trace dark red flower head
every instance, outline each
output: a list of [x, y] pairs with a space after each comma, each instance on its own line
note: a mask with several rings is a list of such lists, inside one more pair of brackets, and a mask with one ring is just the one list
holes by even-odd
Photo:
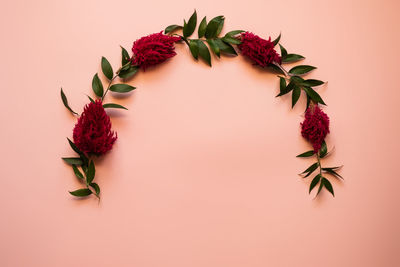
[[240, 39], [242, 43], [238, 45], [238, 47], [242, 54], [247, 57], [253, 61], [255, 65], [258, 65], [262, 67], [266, 67], [274, 62], [281, 64], [281, 56], [275, 51], [273, 42], [271, 42], [271, 37], [267, 40], [263, 39], [256, 35], [252, 33], [248, 32], [243, 32], [245, 33], [241, 33]]
[[174, 48], [174, 43], [181, 40], [181, 37], [165, 35], [161, 33], [155, 33], [141, 38], [135, 41], [133, 44], [132, 50], [133, 54], [132, 63], [139, 66], [144, 70], [148, 67], [154, 65], [164, 62], [167, 59], [172, 57], [176, 55]]
[[307, 110], [305, 114], [305, 119], [303, 123], [300, 124], [302, 128], [301, 133], [303, 137], [310, 141], [313, 146], [315, 152], [317, 153], [320, 149], [323, 142], [326, 136], [329, 132], [329, 117], [316, 105], [311, 105]]
[[100, 155], [105, 153], [111, 149], [113, 145], [117, 138], [117, 135], [111, 129], [111, 122], [109, 117], [106, 113], [102, 105], [102, 101], [97, 100], [88, 104], [84, 107], [84, 111], [78, 120], [74, 128], [73, 133], [73, 137], [75, 145], [79, 148], [82, 152], [87, 153]]

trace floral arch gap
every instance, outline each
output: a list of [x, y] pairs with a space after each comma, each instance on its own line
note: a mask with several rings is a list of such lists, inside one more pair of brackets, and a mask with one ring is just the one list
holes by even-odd
[[[113, 146], [117, 139], [117, 133], [112, 130], [110, 117], [106, 114], [105, 109], [111, 108], [120, 109], [128, 109], [116, 103], [105, 103], [105, 98], [108, 92], [127, 93], [137, 88], [125, 83], [115, 83], [116, 77], [124, 81], [132, 78], [137, 72], [161, 63], [176, 55], [175, 48], [175, 43], [183, 43], [187, 45], [192, 56], [197, 60], [201, 59], [211, 67], [211, 51], [219, 58], [223, 55], [237, 56], [238, 52], [248, 58], [256, 65], [262, 68], [268, 68], [279, 75], [280, 92], [277, 97], [290, 93], [292, 97], [292, 109], [296, 104], [303, 90], [307, 99], [304, 121], [301, 124], [301, 135], [310, 142], [312, 149], [298, 155], [299, 158], [315, 157], [317, 161], [300, 174], [304, 179], [317, 171], [309, 186], [309, 193], [318, 185], [317, 196], [324, 187], [334, 196], [334, 190], [327, 176], [343, 179], [337, 171], [342, 167], [322, 167], [322, 159], [329, 155], [325, 138], [329, 131], [329, 119], [319, 106], [326, 104], [314, 88], [325, 83], [315, 79], [305, 79], [301, 77], [317, 68], [309, 65], [298, 65], [287, 71], [282, 65], [303, 60], [303, 56], [289, 52], [280, 44], [281, 34], [274, 41], [263, 39], [249, 31], [237, 30], [228, 32], [224, 36], [220, 36], [225, 20], [224, 16], [217, 16], [208, 22], [205, 16], [201, 21], [197, 29], [198, 39], [189, 38], [195, 31], [197, 24], [197, 14], [195, 10], [190, 18], [181, 25], [174, 24], [165, 28], [164, 32], [154, 33], [136, 40], [132, 47], [132, 56], [122, 47], [122, 54], [121, 67], [114, 73], [113, 68], [104, 56], [101, 60], [101, 66], [103, 74], [108, 80], [106, 87], [102, 84], [96, 72], [92, 80], [92, 87], [96, 100], [88, 96], [90, 102], [85, 106], [83, 112], [79, 114], [71, 109], [66, 96], [61, 88], [61, 96], [64, 106], [74, 115], [79, 116], [73, 131], [73, 140], [67, 139], [72, 149], [78, 154], [74, 157], [64, 157], [63, 160], [72, 167], [74, 173], [84, 186], [80, 189], [68, 192], [72, 195], [78, 197], [85, 197], [93, 194], [100, 199], [100, 186], [94, 182], [95, 174], [95, 158], [106, 154]], [[277, 44], [280, 48], [280, 55], [276, 50]]]

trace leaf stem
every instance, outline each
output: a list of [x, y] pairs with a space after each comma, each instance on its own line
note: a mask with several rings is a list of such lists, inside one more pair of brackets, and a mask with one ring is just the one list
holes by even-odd
[[[112, 83], [114, 80], [118, 75], [117, 73], [109, 82], [109, 83], [105, 92], [101, 99], [101, 101], [103, 101], [110, 88]], [[119, 73], [119, 72], [120, 71], [116, 72]]]

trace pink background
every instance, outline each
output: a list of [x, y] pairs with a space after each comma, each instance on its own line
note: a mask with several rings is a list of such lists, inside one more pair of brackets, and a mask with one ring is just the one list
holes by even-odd
[[[243, 2], [206, 0], [200, 1], [17, 1], [2, 2], [1, 31], [1, 112], [0, 247], [0, 266], [169, 266], [173, 267], [340, 266], [399, 266], [399, 180], [398, 162], [400, 127], [398, 67], [400, 63], [399, 1], [260, 1], [248, 0]], [[344, 183], [331, 178], [336, 194], [335, 199], [325, 191], [316, 199], [307, 193], [310, 179], [301, 179], [297, 174], [311, 164], [312, 160], [296, 159], [295, 155], [310, 148], [298, 132], [305, 99], [292, 110], [289, 97], [276, 98], [279, 80], [273, 75], [254, 67], [241, 57], [214, 59], [212, 69], [192, 59], [185, 45], [177, 45], [178, 56], [158, 67], [138, 74], [130, 83], [139, 89], [123, 98], [110, 94], [106, 99], [127, 106], [129, 110], [109, 113], [119, 138], [112, 152], [97, 162], [97, 181], [103, 190], [100, 205], [95, 198], [76, 200], [66, 192], [80, 187], [71, 169], [59, 158], [74, 155], [64, 137], [71, 137], [75, 120], [62, 105], [59, 92], [62, 85], [72, 107], [80, 112], [87, 101], [85, 94], [91, 94], [91, 78], [99, 69], [101, 56], [106, 56], [116, 69], [120, 62], [120, 44], [128, 49], [136, 38], [158, 31], [191, 15], [196, 7], [200, 18], [206, 14], [209, 19], [222, 14], [226, 16], [224, 32], [235, 29], [250, 30], [265, 38], [282, 33], [282, 43], [289, 51], [306, 55], [305, 63], [318, 66], [311, 76], [330, 82], [318, 90], [329, 105], [324, 109], [331, 117], [331, 134], [327, 139], [329, 147], [335, 146], [335, 154], [323, 161], [324, 166], [345, 164], [341, 172], [345, 179]]]

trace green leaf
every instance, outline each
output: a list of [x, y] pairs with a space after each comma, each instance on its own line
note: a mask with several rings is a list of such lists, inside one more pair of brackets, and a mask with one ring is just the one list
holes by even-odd
[[103, 86], [99, 78], [97, 73], [96, 73], [93, 78], [92, 81], [92, 88], [94, 92], [98, 97], [102, 97], [103, 95]]
[[214, 39], [215, 44], [216, 43], [220, 50], [220, 52], [227, 53], [225, 54], [237, 55], [237, 53], [233, 47], [232, 45], [225, 43], [220, 39]]
[[299, 76], [293, 76], [289, 79], [292, 81], [293, 81], [299, 85], [301, 85], [303, 83], [304, 79]]
[[113, 103], [106, 103], [108, 104], [103, 104], [103, 108], [112, 108], [123, 109], [128, 110], [127, 108], [121, 105]]
[[115, 84], [111, 86], [109, 90], [114, 92], [123, 93], [129, 92], [135, 89], [136, 89], [136, 88], [127, 84]]
[[176, 30], [182, 29], [183, 27], [179, 25], [173, 24], [174, 25], [169, 25], [169, 26], [165, 28], [164, 33], [167, 34], [172, 32]]
[[285, 75], [285, 72], [283, 71], [278, 63], [272, 63], [268, 65], [267, 64], [267, 68], [271, 70], [280, 74]]
[[313, 150], [312, 150], [305, 152], [296, 156], [297, 157], [310, 157], [314, 155], [315, 154]]
[[280, 93], [275, 97], [278, 97], [286, 94], [293, 90], [295, 87], [294, 81], [293, 83], [292, 81], [286, 86], [287, 87], [280, 91]]
[[306, 96], [307, 100], [306, 105], [306, 109], [305, 112], [307, 110], [310, 105], [311, 99], [307, 93]]
[[344, 178], [333, 169], [331, 168], [322, 168], [323, 171], [332, 175], [339, 178], [343, 179]]
[[123, 79], [128, 79], [135, 75], [138, 72], [139, 68], [138, 66], [131, 66], [126, 70], [121, 70], [118, 75], [118, 76]]
[[316, 185], [320, 182], [322, 176], [319, 174], [317, 174], [313, 179], [310, 185], [309, 189], [309, 193], [311, 193], [311, 192]]
[[283, 57], [282, 55], [282, 62], [285, 63], [290, 63], [298, 61], [305, 59], [303, 56], [296, 54], [287, 54]]
[[296, 66], [289, 70], [289, 73], [296, 75], [303, 75], [315, 69], [316, 69], [316, 67], [308, 65], [298, 65], [300, 66]]
[[301, 174], [309, 173], [307, 175], [302, 178], [304, 178], [308, 177], [310, 174], [318, 168], [319, 164], [318, 162], [317, 162], [313, 164], [303, 172]]
[[211, 56], [208, 48], [201, 40], [197, 40], [197, 44], [199, 49], [199, 56], [205, 60], [210, 67], [211, 65]]
[[120, 46], [122, 50], [121, 52], [122, 56], [121, 62], [122, 66], [126, 65], [129, 61], [130, 63], [130, 58], [129, 54], [125, 48], [121, 46]]
[[334, 191], [331, 183], [330, 182], [330, 181], [323, 177], [321, 181], [322, 184], [324, 184], [324, 186], [334, 197]]
[[220, 57], [220, 49], [218, 45], [217, 44], [214, 39], [207, 39], [207, 43], [208, 43], [211, 49], [217, 57]]
[[233, 37], [238, 34], [244, 32], [243, 30], [235, 30], [231, 31], [225, 34], [225, 37], [230, 36], [228, 37]]
[[287, 54], [287, 50], [280, 44], [279, 44], [281, 52], [281, 56], [284, 63], [284, 58], [286, 58]]
[[83, 175], [75, 165], [72, 165], [73, 170], [77, 178], [82, 179], [84, 179], [84, 176]]
[[311, 99], [312, 100], [317, 103], [322, 103], [320, 104], [326, 105], [324, 101], [322, 99], [320, 95], [314, 90], [310, 87], [303, 87], [303, 89]]
[[327, 146], [325, 140], [324, 140], [321, 145], [321, 147], [319, 151], [319, 154], [320, 158], [324, 158], [326, 156], [328, 151]]
[[91, 190], [87, 188], [82, 188], [84, 189], [80, 189], [73, 191], [69, 191], [70, 194], [74, 196], [81, 197], [90, 196], [88, 195], [92, 194]]
[[82, 154], [82, 153], [74, 143], [68, 138], [67, 139], [71, 147], [76, 153], [81, 154]]
[[102, 71], [105, 76], [110, 80], [113, 78], [113, 70], [111, 65], [108, 60], [104, 57], [102, 57], [101, 64]]
[[185, 38], [191, 36], [193, 33], [196, 27], [197, 23], [197, 16], [196, 9], [189, 19], [187, 25], [185, 22], [183, 29], [183, 35]]
[[98, 184], [96, 183], [91, 183], [89, 184], [95, 191], [97, 196], [98, 194], [99, 196], [100, 190], [100, 188]]
[[318, 86], [324, 84], [324, 82], [319, 80], [311, 79], [307, 79], [309, 80], [306, 80], [302, 83], [305, 84], [306, 86], [313, 87]]
[[208, 24], [206, 28], [205, 37], [208, 39], [217, 37], [218, 35], [222, 29], [224, 22], [224, 17], [222, 16], [218, 16], [214, 18], [208, 23]]
[[206, 17], [204, 17], [199, 25], [198, 32], [198, 38], [202, 38], [205, 34], [207, 25]]
[[94, 103], [95, 102], [93, 98], [91, 98], [88, 94], [87, 96], [92, 103]]
[[233, 37], [227, 36], [226, 36], [222, 38], [223, 41], [227, 43], [239, 45], [237, 44], [241, 44], [241, 41]]
[[83, 164], [83, 162], [81, 158], [77, 157], [69, 157], [65, 158], [66, 157], [62, 158], [65, 162], [71, 165], [77, 165], [79, 166]]
[[280, 92], [283, 92], [285, 89], [287, 85], [286, 83], [286, 79], [283, 77], [279, 77], [280, 79]]
[[276, 46], [279, 42], [281, 38], [281, 32], [278, 37], [273, 41], [274, 46]]
[[88, 161], [88, 159], [84, 153], [80, 151], [76, 145], [68, 138], [67, 139], [71, 147], [74, 151], [80, 155], [80, 159], [82, 160], [82, 165], [87, 165]]
[[198, 55], [199, 51], [197, 40], [189, 40], [189, 48], [192, 55], [196, 60], [198, 59]]
[[297, 86], [295, 86], [292, 93], [292, 108], [294, 107], [298, 100], [300, 96], [301, 92], [301, 88]]
[[220, 17], [222, 17], [218, 26], [217, 33], [216, 31], [216, 35], [215, 37], [219, 36], [222, 30], [224, 23], [225, 18], [222, 16]]
[[65, 107], [72, 113], [76, 115], [80, 115], [79, 114], [73, 111], [69, 106], [67, 98], [64, 93], [62, 87], [61, 90], [61, 95], [62, 101]]
[[88, 167], [86, 174], [86, 178], [87, 184], [90, 184], [93, 180], [95, 176], [95, 166], [93, 160], [91, 160]]

